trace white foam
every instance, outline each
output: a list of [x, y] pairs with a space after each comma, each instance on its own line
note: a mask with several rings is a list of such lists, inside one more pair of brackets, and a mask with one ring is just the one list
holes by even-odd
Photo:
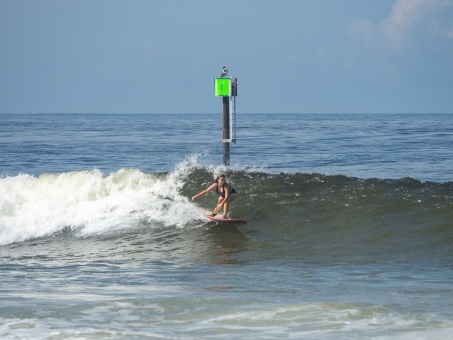
[[71, 172], [59, 174], [45, 174], [39, 177], [22, 175], [0, 179], [0, 245], [23, 241], [32, 238], [49, 235], [69, 227], [80, 231], [83, 236], [124, 228], [135, 227], [140, 221], [157, 222], [163, 226], [174, 225], [181, 227], [194, 220], [202, 218], [202, 213], [184, 197], [180, 193], [185, 177], [190, 171], [190, 164], [183, 164], [167, 175], [148, 174], [138, 170], [123, 169], [105, 176], [98, 170]]

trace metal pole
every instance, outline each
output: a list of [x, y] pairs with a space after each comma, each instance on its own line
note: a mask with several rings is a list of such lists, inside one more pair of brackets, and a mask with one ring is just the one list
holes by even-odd
[[223, 98], [223, 152], [224, 150], [223, 157], [224, 165], [229, 167], [230, 163], [230, 114], [229, 103], [230, 99], [227, 95], [221, 98]]

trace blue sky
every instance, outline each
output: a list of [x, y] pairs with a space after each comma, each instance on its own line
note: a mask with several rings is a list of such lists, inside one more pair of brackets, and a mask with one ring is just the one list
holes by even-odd
[[223, 65], [229, 67], [230, 75], [238, 78], [238, 113], [373, 113], [406, 112], [412, 113], [453, 112], [453, 0], [273, 0], [231, 0], [227, 2], [211, 0], [39, 0], [0, 0], [0, 113], [213, 113], [221, 111], [220, 98], [214, 97], [214, 78], [219, 75]]

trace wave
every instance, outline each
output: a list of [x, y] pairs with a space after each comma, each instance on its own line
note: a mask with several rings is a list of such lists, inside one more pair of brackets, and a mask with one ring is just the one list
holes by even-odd
[[[0, 245], [53, 235], [71, 229], [81, 237], [120, 231], [124, 232], [136, 228], [197, 228], [206, 226], [207, 222], [201, 209], [190, 201], [190, 197], [210, 185], [218, 173], [225, 172], [228, 180], [240, 194], [230, 209], [233, 217], [242, 217], [250, 221], [246, 228], [258, 228], [263, 235], [263, 242], [275, 242], [284, 238], [285, 246], [316, 251], [350, 246], [372, 248], [377, 252], [394, 247], [429, 247], [439, 249], [451, 249], [453, 244], [453, 182], [440, 183], [422, 182], [409, 178], [394, 180], [370, 179], [365, 180], [340, 175], [268, 173], [262, 171], [220, 167], [198, 164], [196, 157], [185, 160], [169, 173], [149, 173], [134, 169], [122, 169], [109, 174], [104, 174], [98, 170], [69, 172], [57, 174], [44, 174], [38, 177], [25, 174], [0, 179]], [[212, 208], [216, 198], [208, 195], [196, 202], [203, 207]]]
[[183, 184], [176, 173], [147, 173], [132, 169], [122, 169], [104, 176], [99, 170], [71, 172], [58, 174], [44, 174], [38, 177], [24, 174], [0, 179], [0, 245], [51, 235], [62, 231], [73, 230], [83, 236], [133, 228], [146, 224], [157, 227], [170, 226], [183, 227], [202, 217], [202, 212], [190, 203], [179, 192]]

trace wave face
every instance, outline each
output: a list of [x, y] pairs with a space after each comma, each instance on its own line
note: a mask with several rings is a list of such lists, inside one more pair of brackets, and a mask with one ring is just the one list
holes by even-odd
[[143, 228], [199, 228], [208, 225], [198, 204], [206, 208], [212, 208], [216, 199], [213, 194], [202, 197], [195, 206], [189, 198], [211, 184], [216, 174], [226, 171], [227, 179], [240, 194], [231, 207], [232, 217], [244, 217], [249, 223], [245, 228], [259, 229], [263, 254], [280, 249], [288, 256], [345, 256], [358, 253], [379, 256], [383, 254], [435, 254], [452, 256], [453, 249], [453, 182], [441, 183], [422, 182], [409, 178], [397, 180], [361, 179], [343, 176], [331, 176], [316, 174], [271, 174], [265, 172], [215, 168], [184, 161], [171, 173], [148, 173], [132, 169], [124, 169], [105, 175], [97, 170], [42, 175], [38, 177], [23, 175], [0, 178], [0, 245], [55, 235], [69, 230], [80, 237]]

